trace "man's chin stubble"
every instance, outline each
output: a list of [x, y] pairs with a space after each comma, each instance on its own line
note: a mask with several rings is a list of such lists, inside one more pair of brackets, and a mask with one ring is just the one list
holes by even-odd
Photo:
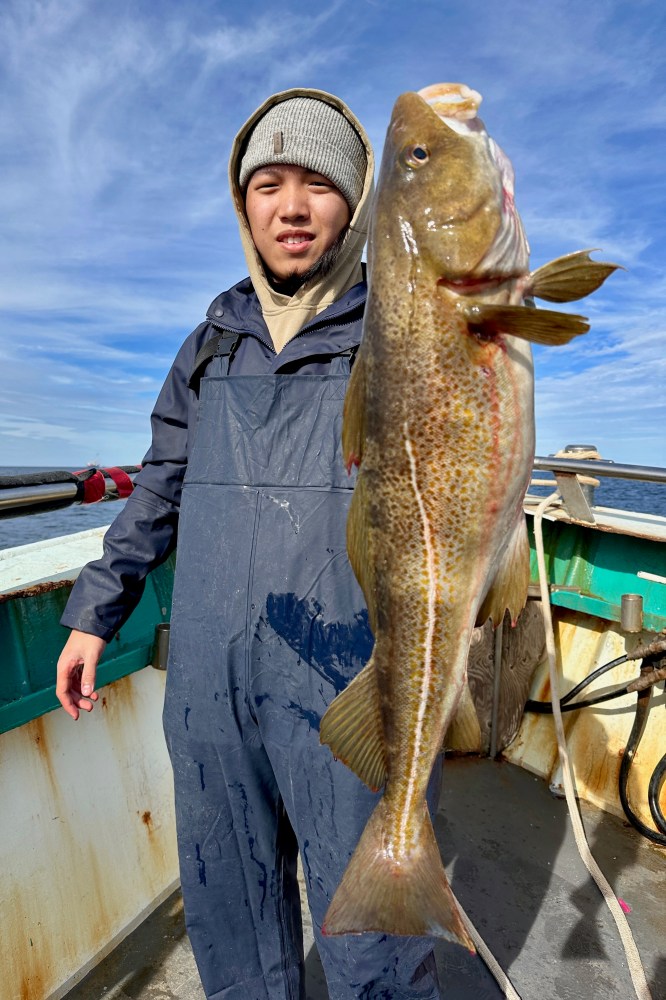
[[281, 279], [276, 276], [265, 267], [267, 278], [272, 287], [281, 294], [292, 296], [301, 288], [315, 283], [322, 280], [330, 274], [334, 269], [341, 251], [347, 231], [345, 227], [334, 243], [324, 252], [320, 258], [305, 271], [301, 273], [294, 272], [286, 278]]

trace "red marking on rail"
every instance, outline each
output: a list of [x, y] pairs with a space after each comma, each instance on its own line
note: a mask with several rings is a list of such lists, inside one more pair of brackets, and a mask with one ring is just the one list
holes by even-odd
[[[82, 481], [83, 489], [83, 504], [95, 503], [101, 500], [104, 496], [106, 487], [105, 486], [104, 473], [96, 469]], [[79, 470], [75, 475], [79, 476], [90, 473], [90, 470]]]
[[129, 476], [121, 469], [117, 467], [110, 467], [102, 470], [107, 476], [113, 480], [117, 488], [119, 498], [123, 499], [129, 496], [133, 490], [133, 483]]

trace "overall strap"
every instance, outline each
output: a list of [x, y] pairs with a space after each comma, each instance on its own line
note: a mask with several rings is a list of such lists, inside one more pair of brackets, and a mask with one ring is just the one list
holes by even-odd
[[187, 383], [188, 387], [198, 395], [200, 387], [200, 383], [206, 368], [211, 359], [216, 356], [229, 358], [230, 363], [241, 336], [226, 330], [215, 335], [205, 342], [197, 354], [194, 362], [194, 366]]
[[355, 344], [347, 348], [338, 352], [331, 356], [334, 366], [337, 362], [337, 366], [338, 371], [340, 363], [342, 363], [347, 374], [350, 373], [354, 363], [359, 345]]

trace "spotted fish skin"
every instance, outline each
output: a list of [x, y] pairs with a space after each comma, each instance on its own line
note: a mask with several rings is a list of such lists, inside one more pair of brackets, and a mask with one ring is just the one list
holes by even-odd
[[[559, 344], [588, 329], [584, 319], [550, 312], [555, 332], [522, 303], [524, 295], [538, 292], [528, 270], [529, 251], [507, 180], [507, 159], [478, 127], [468, 133], [452, 130], [418, 93], [407, 93], [397, 100], [386, 139], [369, 242], [369, 290], [362, 341], [345, 402], [343, 448], [349, 465], [360, 465], [348, 522], [349, 558], [365, 595], [375, 642], [370, 663], [333, 703], [322, 720], [321, 739], [371, 787], [385, 788], [325, 917], [324, 933], [382, 932], [447, 937], [474, 949], [448, 885], [426, 806], [426, 787], [466, 684], [466, 661], [472, 630], [478, 618], [500, 621], [508, 607], [514, 620], [525, 603], [529, 573], [529, 553], [522, 506], [534, 452], [533, 383], [530, 338]], [[573, 268], [600, 267], [584, 255]]]

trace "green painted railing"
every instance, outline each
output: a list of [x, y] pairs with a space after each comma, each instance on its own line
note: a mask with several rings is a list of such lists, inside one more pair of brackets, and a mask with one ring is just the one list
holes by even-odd
[[[608, 621], [619, 622], [622, 594], [641, 594], [643, 600], [643, 623], [646, 630], [656, 632], [666, 628], [666, 542], [630, 536], [614, 532], [590, 529], [576, 524], [543, 520], [544, 548], [548, 575], [551, 586], [551, 602], [555, 605], [590, 614]], [[535, 584], [538, 580], [538, 574], [532, 527], [532, 517], [527, 517], [531, 549], [531, 579]], [[646, 578], [638, 573], [660, 577], [662, 581]]]
[[[60, 706], [55, 695], [55, 670], [57, 658], [69, 632], [58, 623], [71, 589], [71, 584], [63, 583], [52, 588], [36, 587], [0, 602], [0, 733], [11, 730]], [[175, 560], [173, 555], [167, 562], [150, 574], [140, 604], [118, 634], [108, 645], [98, 668], [97, 688], [145, 667], [152, 659], [156, 624], [169, 620]]]

